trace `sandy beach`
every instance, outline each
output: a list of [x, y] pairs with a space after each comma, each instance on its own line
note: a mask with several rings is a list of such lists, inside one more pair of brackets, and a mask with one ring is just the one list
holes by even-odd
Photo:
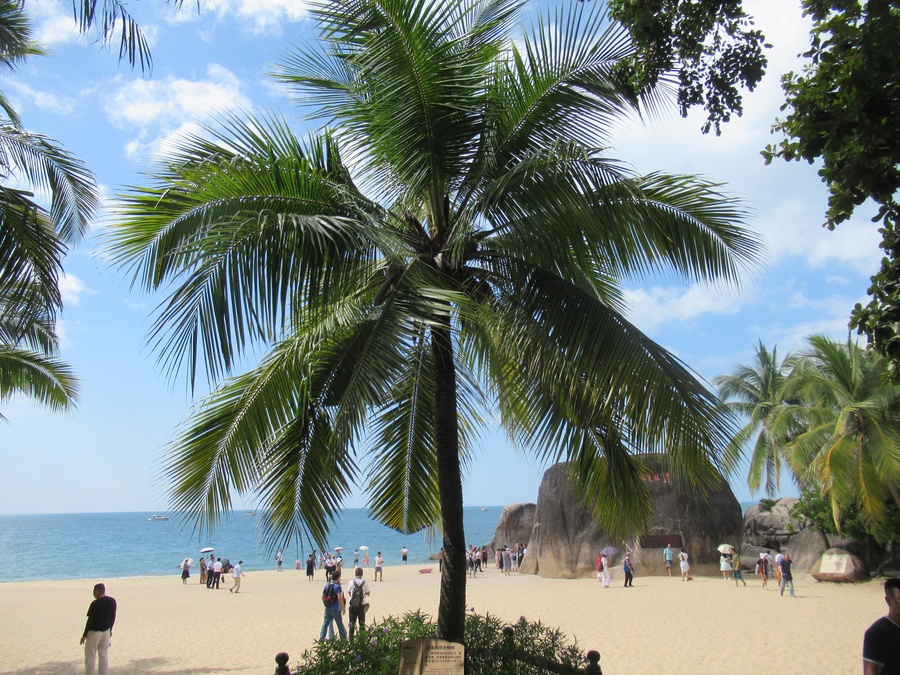
[[[611, 589], [603, 589], [595, 579], [559, 580], [514, 574], [507, 578], [494, 568], [467, 582], [468, 606], [513, 622], [521, 616], [560, 628], [583, 648], [600, 650], [604, 674], [728, 672], [735, 675], [774, 671], [786, 673], [861, 673], [861, 636], [870, 623], [887, 612], [880, 580], [856, 585], [823, 584], [801, 574], [795, 582], [797, 598], [780, 597], [773, 583], [767, 592], [751, 574], [746, 589], [711, 576], [684, 583], [677, 577], [646, 576], [639, 564], [633, 589], [622, 588], [622, 572], [616, 568]], [[290, 652], [292, 666], [318, 635], [323, 613], [320, 598], [325, 575], [320, 569], [314, 582], [308, 582], [304, 572], [247, 572], [240, 595], [229, 593], [231, 578], [218, 592], [201, 586], [197, 574], [184, 586], [175, 571], [171, 577], [94, 579], [0, 584], [0, 630], [5, 637], [0, 646], [0, 671], [5, 675], [71, 675], [82, 672], [83, 651], [79, 644], [93, 584], [101, 580], [120, 606], [110, 654], [111, 672], [133, 675], [261, 675], [274, 671], [274, 655], [280, 650]], [[372, 583], [372, 569], [365, 570], [372, 589], [369, 620], [418, 608], [434, 616], [438, 606], [439, 573], [419, 573], [422, 566], [385, 567], [384, 582]]]

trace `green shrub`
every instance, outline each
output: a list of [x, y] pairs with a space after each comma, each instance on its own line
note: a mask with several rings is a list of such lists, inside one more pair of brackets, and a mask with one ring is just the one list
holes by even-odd
[[773, 499], [765, 498], [760, 500], [759, 505], [761, 511], [771, 512], [772, 508], [776, 505], [777, 501]]
[[[472, 614], [467, 615], [465, 629], [467, 672], [471, 675], [542, 675], [549, 673], [577, 674], [584, 661], [584, 656], [576, 642], [572, 645], [559, 630], [546, 627], [539, 622], [528, 622], [524, 616], [513, 624], [506, 624], [496, 617]], [[396, 675], [399, 667], [400, 644], [406, 640], [436, 636], [436, 626], [428, 615], [417, 611], [405, 614], [400, 618], [388, 617], [346, 640], [324, 640], [303, 653], [296, 672], [300, 675]]]

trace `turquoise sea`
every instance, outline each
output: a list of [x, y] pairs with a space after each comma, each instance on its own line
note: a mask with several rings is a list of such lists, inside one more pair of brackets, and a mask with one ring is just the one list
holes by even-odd
[[[199, 539], [189, 528], [185, 529], [179, 514], [161, 514], [169, 517], [169, 521], [150, 521], [151, 513], [117, 513], [0, 515], [0, 555], [4, 568], [3, 581], [25, 581], [59, 579], [99, 579], [136, 576], [180, 575], [179, 563], [188, 556], [199, 562], [201, 548], [214, 547], [216, 554], [232, 561], [243, 560], [246, 570], [275, 569], [274, 551], [269, 551], [260, 543], [259, 518], [242, 512], [232, 513], [222, 521], [213, 534]], [[331, 528], [329, 547], [341, 546], [350, 564], [355, 549], [362, 545], [369, 546], [371, 559], [381, 550], [387, 565], [401, 564], [400, 550], [405, 546], [410, 552], [410, 564], [425, 563], [440, 546], [440, 542], [429, 542], [423, 534], [403, 535], [370, 520], [367, 509], [345, 509]], [[486, 544], [492, 540], [503, 507], [465, 507], [464, 518], [467, 541], [473, 544]], [[296, 560], [304, 561], [313, 547], [308, 543], [295, 542], [284, 550], [284, 568], [293, 568]], [[196, 564], [193, 573], [200, 574]]]

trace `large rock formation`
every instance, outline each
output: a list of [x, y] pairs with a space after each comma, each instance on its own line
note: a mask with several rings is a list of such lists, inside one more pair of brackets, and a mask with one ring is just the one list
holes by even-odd
[[[595, 525], [589, 514], [579, 507], [568, 483], [566, 465], [558, 464], [547, 470], [540, 486], [534, 526], [522, 572], [557, 578], [573, 578], [586, 576], [594, 573], [597, 551], [608, 546], [630, 550], [638, 574], [664, 574], [662, 550], [665, 541], [670, 541], [677, 547], [684, 546], [691, 558], [692, 573], [718, 573], [718, 545], [725, 542], [739, 546], [742, 518], [740, 506], [725, 479], [704, 499], [679, 493], [665, 472], [653, 473], [649, 481], [653, 513], [651, 527], [645, 536], [628, 542], [618, 542]], [[611, 562], [616, 569], [621, 566], [621, 554]]]
[[741, 551], [743, 567], [751, 570], [761, 551], [769, 551], [773, 556], [779, 552], [789, 554], [793, 561], [793, 569], [795, 573], [806, 573], [811, 572], [828, 548], [837, 547], [853, 551], [855, 560], [865, 556], [864, 543], [822, 533], [812, 528], [812, 523], [807, 519], [791, 515], [799, 499], [788, 497], [777, 500], [771, 508], [760, 505], [752, 506], [746, 513], [744, 522], [743, 541]]
[[512, 549], [517, 543], [528, 545], [535, 523], [536, 503], [518, 503], [506, 506], [502, 511], [491, 545], [493, 550], [508, 544]]
[[857, 582], [868, 578], [868, 571], [860, 559], [845, 549], [837, 548], [833, 548], [826, 550], [813, 567], [811, 571], [812, 576], [818, 581], [843, 582]]

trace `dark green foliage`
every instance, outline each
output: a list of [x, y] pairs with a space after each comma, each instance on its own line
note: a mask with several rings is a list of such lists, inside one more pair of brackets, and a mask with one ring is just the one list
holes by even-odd
[[900, 340], [897, 335], [900, 274], [898, 227], [900, 213], [895, 199], [900, 183], [900, 81], [897, 66], [900, 55], [900, 6], [890, 0], [845, 0], [838, 2], [803, 0], [804, 12], [814, 20], [810, 50], [803, 55], [810, 61], [801, 74], [789, 73], [782, 78], [786, 101], [782, 109], [790, 111], [786, 118], [777, 120], [772, 130], [786, 136], [777, 146], [769, 145], [763, 153], [768, 163], [778, 156], [786, 160], [823, 161], [819, 174], [827, 185], [830, 193], [825, 225], [830, 229], [850, 218], [856, 207], [870, 200], [880, 207], [873, 221], [881, 223], [883, 258], [880, 271], [874, 275], [868, 293], [871, 299], [867, 306], [855, 305], [850, 325], [866, 336], [879, 352], [891, 359], [890, 373], [896, 378], [900, 355]]
[[868, 540], [882, 546], [900, 540], [900, 509], [893, 503], [887, 504], [887, 515], [883, 523], [877, 526], [865, 521], [858, 506], [852, 503], [841, 509], [838, 521], [835, 520], [830, 501], [811, 491], [804, 491], [799, 501], [792, 511], [791, 516], [798, 520], [806, 518], [812, 522], [812, 527], [826, 534], [864, 541]]
[[620, 77], [638, 90], [653, 86], [677, 69], [678, 77], [678, 104], [683, 117], [693, 106], [702, 106], [708, 115], [702, 131], [706, 134], [713, 126], [718, 136], [721, 122], [728, 122], [733, 114], [742, 114], [741, 86], [753, 91], [764, 75], [767, 62], [762, 49], [768, 46], [762, 33], [754, 29], [752, 19], [743, 10], [741, 0], [692, 1], [688, 0], [608, 0], [610, 16], [624, 25], [629, 30], [637, 52], [618, 67]]
[[[548, 673], [577, 673], [585, 658], [576, 643], [571, 645], [560, 631], [521, 618], [515, 624], [505, 624], [499, 619], [489, 615], [481, 616], [471, 612], [466, 615], [465, 632], [467, 671], [470, 675], [544, 675]], [[345, 641], [329, 640], [317, 643], [314, 648], [303, 653], [297, 673], [303, 675], [394, 675], [398, 672], [400, 645], [407, 640], [437, 636], [437, 627], [429, 616], [420, 612], [411, 612], [399, 618], [388, 617]]]
[[770, 512], [775, 505], [776, 504], [776, 500], [768, 498], [760, 499], [759, 506], [760, 510], [763, 511]]

